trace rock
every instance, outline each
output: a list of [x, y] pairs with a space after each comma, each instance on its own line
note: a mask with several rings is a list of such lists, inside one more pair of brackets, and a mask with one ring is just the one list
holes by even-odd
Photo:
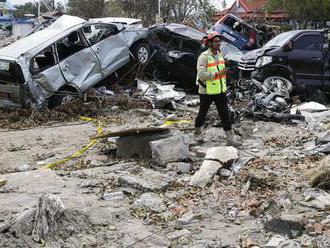
[[163, 174], [153, 170], [142, 168], [140, 168], [142, 169], [138, 172], [134, 174], [130, 172], [128, 172], [119, 176], [118, 181], [121, 186], [129, 186], [142, 191], [154, 191], [152, 192], [165, 190], [173, 180], [173, 179]]
[[232, 173], [230, 170], [222, 168], [222, 169], [219, 170], [219, 175], [225, 177], [230, 177]]
[[226, 146], [228, 147], [217, 147], [209, 148], [205, 157], [205, 160], [210, 160], [217, 161], [223, 164], [225, 164], [233, 161], [236, 159], [238, 159], [238, 151], [236, 148]]
[[189, 158], [189, 147], [187, 143], [185, 141], [183, 136], [175, 136], [173, 137], [167, 138], [154, 141], [150, 142], [150, 146], [151, 148], [153, 161], [157, 164], [163, 166], [170, 162], [173, 162], [185, 160]]
[[302, 246], [297, 242], [293, 240], [289, 240], [285, 241], [278, 246], [280, 248], [301, 248]]
[[277, 248], [281, 245], [280, 244], [286, 241], [286, 238], [282, 236], [278, 235], [276, 235], [270, 239], [268, 243], [263, 246], [266, 248]]
[[114, 111], [118, 111], [120, 109], [119, 106], [114, 106], [110, 108], [112, 109], [110, 110]]
[[205, 159], [202, 165], [198, 171], [193, 175], [190, 181], [190, 184], [194, 186], [200, 186], [202, 187], [206, 185], [218, 171], [220, 169], [226, 164], [233, 161], [238, 158], [238, 151], [236, 148], [232, 147], [214, 147], [208, 149]]
[[152, 109], [151, 115], [158, 119], [164, 119], [165, 118], [164, 114], [159, 111], [158, 109], [154, 109], [153, 111]]
[[325, 136], [318, 138], [316, 143], [318, 146], [318, 144], [322, 145], [325, 144], [330, 143], [330, 133], [327, 133]]
[[102, 200], [110, 201], [117, 200], [121, 200], [125, 198], [125, 196], [123, 192], [121, 191], [117, 191], [119, 192], [114, 192], [104, 193], [103, 197], [102, 195]]
[[179, 119], [175, 114], [171, 114], [167, 116], [165, 120], [168, 121], [178, 121]]
[[173, 240], [178, 239], [182, 237], [190, 236], [191, 234], [191, 232], [189, 230], [183, 229], [181, 230], [180, 230], [172, 232], [171, 233], [167, 235], [167, 238], [172, 241]]
[[190, 185], [194, 186], [198, 186], [202, 187], [206, 185], [207, 183], [211, 181], [212, 178], [218, 171], [223, 165], [220, 163], [216, 161], [213, 161], [205, 160], [200, 168], [192, 177], [190, 181]]
[[118, 138], [116, 141], [116, 146], [118, 151], [117, 153], [119, 157], [132, 158], [130, 157], [144, 159], [148, 159], [152, 158], [152, 152], [150, 146], [150, 142], [157, 140], [161, 140], [170, 136], [167, 134], [140, 134], [136, 135], [132, 135]]
[[17, 171], [22, 172], [29, 170], [30, 166], [28, 164], [24, 164], [22, 165], [17, 167]]
[[182, 162], [179, 162], [175, 163], [170, 163], [167, 165], [167, 169], [173, 171], [180, 173], [184, 173], [182, 174], [189, 173], [191, 170], [191, 164]]
[[7, 181], [8, 180], [0, 179], [0, 187], [6, 185]]
[[187, 225], [191, 224], [193, 220], [195, 217], [195, 215], [193, 213], [189, 212], [188, 212], [184, 214], [177, 220], [177, 224], [180, 225]]
[[284, 235], [286, 235], [292, 238], [296, 237], [297, 235], [301, 235], [304, 230], [304, 219], [305, 219], [303, 215], [283, 215], [281, 216], [273, 219], [269, 221], [264, 223], [264, 227], [268, 230], [277, 233]]
[[147, 210], [159, 213], [166, 211], [166, 207], [163, 202], [162, 200], [157, 194], [153, 193], [145, 193], [141, 195], [141, 197], [134, 202], [132, 207], [133, 209], [138, 208], [145, 207]]

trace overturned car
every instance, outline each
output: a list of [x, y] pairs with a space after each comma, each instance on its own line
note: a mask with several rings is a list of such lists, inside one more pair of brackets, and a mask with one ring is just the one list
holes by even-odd
[[177, 81], [182, 88], [193, 88], [196, 80], [196, 69], [197, 59], [200, 53], [203, 49], [201, 41], [206, 34], [185, 25], [170, 23], [172, 24], [162, 24], [151, 27], [148, 31], [148, 38], [150, 47], [153, 54], [152, 59], [151, 68], [148, 69], [152, 71], [154, 78], [169, 81]]
[[132, 56], [144, 64], [149, 58], [149, 49], [146, 41], [147, 31], [142, 29], [132, 29], [128, 30], [122, 25], [99, 20], [87, 21], [78, 17], [64, 15], [47, 28], [36, 32], [0, 50], [0, 106], [13, 107], [32, 105], [39, 107], [59, 105], [65, 96], [69, 95], [80, 94], [101, 81], [131, 60]]
[[[202, 41], [206, 34], [187, 26], [179, 24], [162, 24], [151, 27], [148, 31], [148, 39], [152, 55], [152, 62], [149, 67], [155, 78], [168, 81], [176, 81], [180, 87], [184, 88], [187, 90], [194, 90], [197, 88], [195, 83], [196, 81], [197, 68], [196, 68], [198, 56], [207, 48], [202, 45]], [[221, 51], [224, 57], [228, 71], [227, 76], [230, 80], [238, 80], [238, 71], [237, 67], [239, 59], [244, 53], [236, 47], [225, 41], [223, 41], [221, 47]]]

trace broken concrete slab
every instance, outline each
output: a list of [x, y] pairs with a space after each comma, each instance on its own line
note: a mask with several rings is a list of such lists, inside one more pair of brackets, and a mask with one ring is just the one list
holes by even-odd
[[223, 165], [220, 163], [216, 161], [213, 161], [205, 160], [202, 165], [200, 169], [193, 175], [190, 181], [190, 185], [194, 186], [198, 186], [202, 187], [206, 185], [207, 183], [211, 181], [211, 179], [218, 171]]
[[210, 160], [217, 161], [223, 164], [225, 164], [233, 161], [238, 158], [239, 154], [238, 155], [238, 151], [236, 148], [229, 146], [225, 146], [227, 147], [217, 147], [209, 148], [205, 157], [205, 160]]
[[279, 247], [281, 243], [285, 242], [287, 239], [285, 237], [278, 235], [276, 235], [270, 239], [268, 243], [263, 246], [266, 248], [277, 248]]
[[133, 157], [133, 158], [148, 159], [152, 158], [152, 151], [150, 147], [150, 142], [157, 140], [161, 140], [162, 139], [170, 137], [167, 133], [163, 134], [151, 133], [153, 134], [143, 134], [127, 136], [121, 137], [117, 139], [116, 143], [117, 151], [117, 155], [120, 157], [130, 158]]
[[329, 143], [330, 143], [330, 133], [327, 133], [327, 134], [317, 139], [316, 144], [319, 145], [317, 144], [323, 145]]
[[165, 190], [170, 184], [173, 180], [174, 179], [166, 175], [150, 169], [140, 168], [142, 169], [137, 172], [131, 172], [123, 173], [123, 174], [119, 176], [118, 181], [121, 186], [129, 186], [134, 188], [145, 192], [148, 191], [152, 191], [152, 192]]
[[192, 168], [191, 164], [182, 162], [177, 162], [175, 163], [170, 163], [167, 165], [167, 169], [173, 171], [177, 172], [178, 173], [184, 173], [182, 174], [189, 173], [191, 170], [191, 166]]
[[152, 211], [157, 213], [161, 213], [165, 211], [166, 211], [166, 207], [163, 202], [161, 197], [154, 193], [143, 193], [140, 198], [136, 200], [135, 201], [132, 206], [133, 209], [145, 207], [147, 210]]
[[190, 181], [190, 184], [196, 186], [205, 186], [212, 178], [224, 165], [234, 161], [234, 160], [238, 158], [238, 151], [236, 148], [232, 147], [212, 147], [214, 148], [209, 148], [205, 157], [205, 159], [202, 165], [198, 171], [193, 175]]
[[150, 142], [150, 145], [152, 153], [152, 158], [154, 162], [158, 165], [164, 166], [168, 163], [173, 162], [187, 160], [189, 157], [189, 146], [186, 142], [183, 136], [174, 136], [172, 137], [158, 140]]

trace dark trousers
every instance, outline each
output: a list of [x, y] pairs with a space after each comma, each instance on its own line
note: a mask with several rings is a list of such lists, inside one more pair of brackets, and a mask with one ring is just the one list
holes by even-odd
[[195, 123], [195, 127], [200, 127], [204, 124], [207, 113], [209, 108], [212, 103], [213, 102], [214, 102], [217, 108], [223, 127], [224, 131], [228, 131], [231, 130], [231, 123], [228, 106], [227, 97], [225, 93], [220, 93], [222, 94], [212, 95], [206, 95], [200, 94], [200, 103], [199, 112], [196, 119]]

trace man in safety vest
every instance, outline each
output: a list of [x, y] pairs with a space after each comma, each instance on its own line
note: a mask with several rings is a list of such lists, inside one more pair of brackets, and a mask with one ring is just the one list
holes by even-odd
[[197, 83], [199, 87], [198, 92], [200, 96], [200, 108], [195, 123], [195, 135], [201, 134], [201, 128], [204, 123], [208, 110], [213, 101], [215, 102], [226, 136], [227, 145], [236, 147], [241, 146], [241, 143], [234, 141], [233, 137], [230, 117], [228, 103], [226, 93], [227, 89], [226, 80], [226, 72], [224, 60], [220, 51], [221, 39], [219, 32], [212, 31], [204, 41], [207, 42], [208, 49], [199, 56], [197, 64]]

